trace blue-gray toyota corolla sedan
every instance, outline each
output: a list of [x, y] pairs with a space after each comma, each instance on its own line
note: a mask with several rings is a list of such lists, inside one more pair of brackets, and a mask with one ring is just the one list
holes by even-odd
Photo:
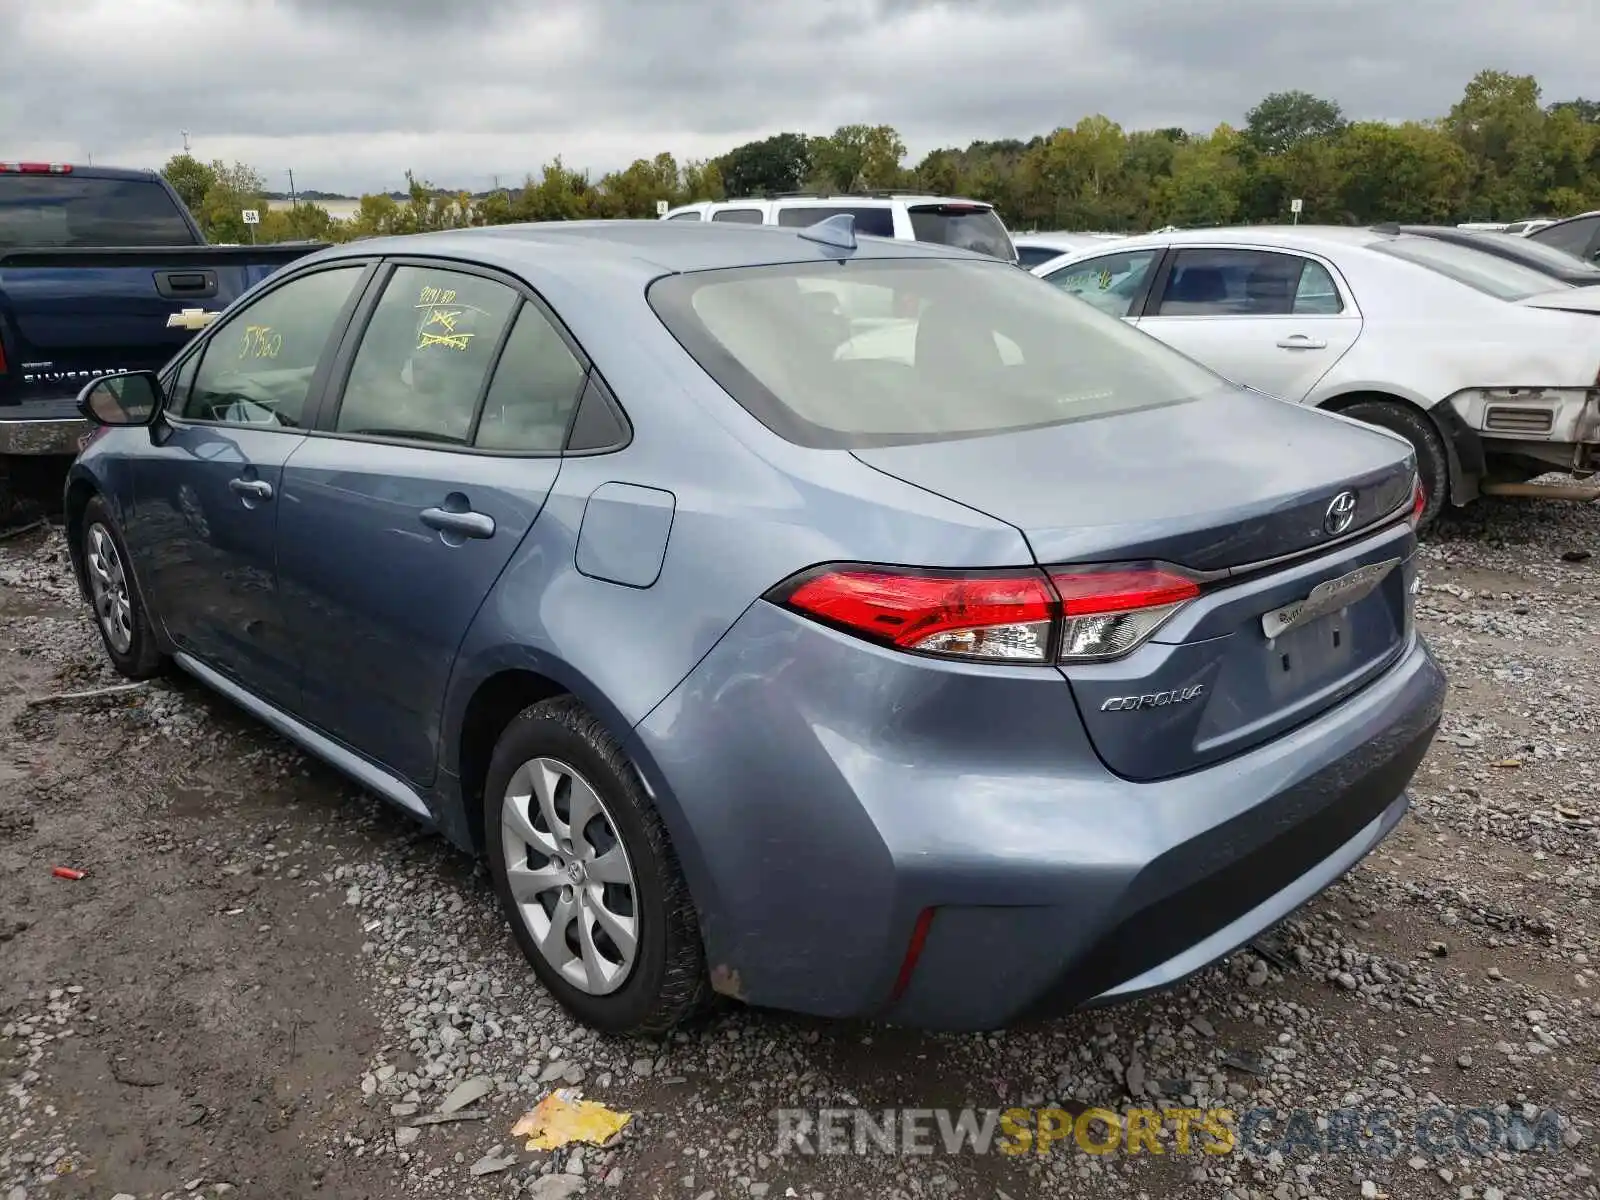
[[1011, 265], [942, 247], [855, 237], [847, 216], [804, 230], [651, 221], [514, 226], [349, 243], [296, 262], [233, 303], [163, 370], [91, 382], [80, 403], [95, 424], [65, 493], [73, 561], [117, 670], [140, 679], [173, 664], [488, 863], [512, 933], [542, 983], [579, 1018], [603, 1030], [660, 1032], [720, 995], [807, 1013], [973, 1030], [1168, 986], [1273, 926], [1360, 861], [1404, 815], [1407, 785], [1438, 725], [1445, 682], [1412, 623], [1417, 478], [1408, 444], [1386, 433], [1252, 393]]

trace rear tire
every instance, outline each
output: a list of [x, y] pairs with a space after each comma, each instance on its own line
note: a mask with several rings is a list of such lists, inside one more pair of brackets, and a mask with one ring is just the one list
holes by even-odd
[[616, 739], [575, 698], [564, 696], [540, 702], [522, 711], [500, 735], [489, 767], [484, 796], [487, 853], [495, 890], [516, 942], [545, 987], [574, 1018], [602, 1032], [655, 1036], [681, 1025], [707, 1007], [711, 998], [697, 914], [663, 823]]
[[1428, 414], [1402, 402], [1374, 400], [1359, 402], [1337, 410], [1341, 414], [1385, 429], [1406, 438], [1413, 446], [1420, 477], [1427, 501], [1418, 528], [1425, 529], [1432, 525], [1449, 501], [1450, 480], [1449, 459], [1443, 440]]
[[96, 625], [113, 667], [129, 680], [143, 681], [161, 673], [165, 660], [158, 647], [149, 616], [138, 589], [125, 543], [105, 501], [98, 495], [88, 500], [82, 519], [81, 552]]

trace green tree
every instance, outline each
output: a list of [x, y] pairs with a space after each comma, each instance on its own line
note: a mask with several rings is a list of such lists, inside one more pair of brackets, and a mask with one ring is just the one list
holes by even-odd
[[204, 195], [196, 216], [209, 241], [216, 243], [245, 243], [253, 240], [252, 228], [244, 224], [243, 210], [252, 209], [262, 214], [270, 209], [263, 195], [265, 189], [263, 177], [253, 168], [239, 161], [228, 167], [220, 160], [215, 160], [208, 166], [214, 180]]
[[769, 192], [797, 191], [811, 175], [813, 168], [811, 141], [806, 135], [786, 132], [736, 147], [714, 162], [727, 197], [756, 196]]
[[864, 189], [884, 189], [902, 186], [908, 179], [901, 165], [906, 153], [906, 148], [897, 131], [888, 125], [870, 126], [858, 124], [839, 127], [830, 137], [814, 139], [811, 143], [814, 182], [826, 190], [849, 192]]
[[211, 167], [184, 153], [172, 157], [162, 169], [162, 174], [178, 194], [192, 214], [199, 214], [206, 194], [216, 182], [216, 174]]
[[1600, 101], [1579, 98], [1572, 100], [1553, 103], [1548, 110], [1551, 115], [1569, 111], [1585, 124], [1600, 125]]
[[1153, 226], [1172, 224], [1182, 227], [1222, 225], [1234, 220], [1239, 208], [1239, 194], [1245, 171], [1239, 162], [1243, 139], [1231, 126], [1220, 125], [1209, 135], [1193, 136], [1176, 150], [1171, 174], [1160, 180], [1154, 190], [1148, 221]]
[[1538, 202], [1541, 191], [1541, 163], [1547, 115], [1540, 104], [1540, 90], [1534, 76], [1519, 76], [1496, 70], [1483, 70], [1468, 83], [1462, 99], [1453, 106], [1445, 124], [1450, 134], [1473, 160], [1475, 172], [1471, 208], [1474, 216], [1489, 219], [1514, 219], [1526, 215]]
[[726, 194], [723, 176], [717, 160], [689, 160], [683, 166], [681, 173], [681, 185], [680, 202], [688, 202], [724, 199]]
[[1340, 106], [1335, 102], [1317, 97], [1305, 91], [1293, 90], [1269, 94], [1246, 114], [1245, 142], [1260, 154], [1281, 154], [1309, 139], [1328, 138], [1337, 135], [1346, 125]]
[[1349, 126], [1336, 145], [1340, 183], [1339, 202], [1348, 220], [1363, 224], [1390, 221], [1406, 223], [1448, 223], [1466, 219], [1474, 167], [1468, 155], [1454, 139], [1435, 125], [1415, 122], [1393, 125], [1382, 122], [1360, 122]]

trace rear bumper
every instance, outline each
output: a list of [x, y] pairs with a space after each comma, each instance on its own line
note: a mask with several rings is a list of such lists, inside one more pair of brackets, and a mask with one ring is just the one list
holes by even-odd
[[79, 414], [75, 397], [47, 400], [27, 401], [19, 405], [0, 407], [0, 455], [77, 456], [79, 439], [94, 428]]
[[[1431, 741], [1442, 711], [1444, 679], [1425, 646], [1415, 639], [1397, 663], [1341, 705], [1266, 745], [1209, 768], [1157, 783], [1131, 783], [1109, 774], [1088, 745], [1069, 689], [1029, 669], [952, 667], [875, 649], [759, 603], [635, 733], [633, 750], [670, 826], [700, 911], [712, 976], [720, 989], [750, 1002], [834, 1017], [873, 1016], [929, 1028], [985, 1030], [1031, 1015], [1115, 1000], [1174, 983], [1277, 923], [1349, 869], [1391, 830], [1406, 810], [1405, 787]], [[895, 987], [920, 912], [932, 908], [924, 949], [898, 998]]]

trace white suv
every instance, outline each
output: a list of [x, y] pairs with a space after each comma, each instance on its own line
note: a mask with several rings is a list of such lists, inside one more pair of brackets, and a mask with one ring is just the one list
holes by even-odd
[[1018, 255], [1006, 227], [990, 203], [966, 199], [907, 193], [836, 194], [820, 193], [788, 193], [762, 198], [699, 202], [667, 210], [661, 220], [687, 220], [802, 227], [842, 214], [852, 215], [859, 234], [927, 242], [970, 250], [1015, 263]]

